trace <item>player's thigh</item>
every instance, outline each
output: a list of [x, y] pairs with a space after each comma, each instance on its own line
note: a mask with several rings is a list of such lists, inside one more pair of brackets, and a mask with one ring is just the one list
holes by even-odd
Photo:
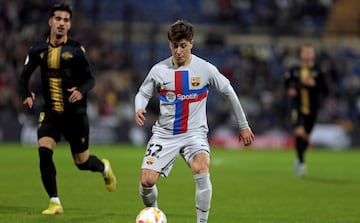
[[309, 134], [310, 134], [315, 124], [316, 119], [316, 115], [312, 115], [314, 114], [310, 115], [304, 116], [304, 125], [305, 131]]
[[74, 157], [75, 154], [80, 154], [88, 150], [89, 142], [89, 124], [87, 114], [83, 113], [79, 114], [75, 114], [69, 115], [66, 117], [66, 121], [63, 134], [66, 140], [69, 142], [71, 150], [71, 151]]
[[56, 141], [57, 143], [60, 139], [62, 131], [62, 127], [61, 116], [48, 112], [41, 111], [39, 115], [38, 126], [37, 134], [38, 136], [38, 140], [39, 146], [42, 146], [47, 148], [52, 149], [55, 147]]
[[291, 115], [290, 120], [291, 124], [293, 127], [294, 128], [298, 126], [303, 124], [302, 119], [302, 115], [298, 109], [296, 108], [292, 108], [291, 111]]
[[188, 134], [185, 140], [186, 144], [186, 146], [182, 149], [181, 150], [181, 154], [184, 159], [190, 167], [191, 168], [193, 173], [195, 174], [199, 173], [208, 172], [209, 171], [210, 159], [210, 148], [206, 134]]
[[142, 169], [152, 170], [164, 176], [168, 176], [171, 170], [173, 165], [177, 159], [180, 149], [182, 145], [181, 142], [181, 138], [174, 136], [175, 137], [167, 136], [163, 136], [153, 135], [150, 139], [147, 145], [142, 164]]

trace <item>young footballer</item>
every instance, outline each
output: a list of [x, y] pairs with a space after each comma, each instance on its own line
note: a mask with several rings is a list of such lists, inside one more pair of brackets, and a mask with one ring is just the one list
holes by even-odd
[[168, 176], [172, 167], [179, 155], [183, 157], [191, 169], [196, 184], [195, 203], [197, 218], [197, 223], [207, 223], [212, 195], [212, 186], [209, 173], [210, 157], [210, 148], [207, 137], [208, 129], [206, 111], [206, 103], [210, 86], [222, 93], [231, 104], [236, 118], [236, 123], [239, 129], [239, 140], [243, 142], [245, 146], [250, 146], [254, 139], [254, 135], [248, 124], [247, 120], [239, 100], [228, 79], [221, 74], [216, 67], [191, 52], [193, 45], [194, 28], [190, 23], [180, 20], [171, 25], [168, 31], [168, 37], [171, 56], [153, 66], [140, 87], [135, 97], [135, 120], [138, 125], [142, 126], [145, 120], [147, 103], [156, 91], [159, 95], [160, 103], [160, 114], [152, 129], [152, 136], [148, 143], [142, 165], [140, 180], [140, 194], [145, 206], [157, 206], [158, 191], [156, 185], [159, 175]]
[[320, 102], [320, 96], [328, 94], [328, 88], [326, 82], [325, 75], [320, 68], [315, 62], [315, 52], [314, 47], [308, 44], [305, 44], [300, 47], [299, 58], [300, 56], [300, 64], [293, 67], [285, 74], [285, 86], [287, 91], [287, 95], [290, 99], [291, 107], [291, 122], [294, 129], [296, 156], [294, 167], [294, 174], [300, 176], [305, 174], [307, 170], [307, 167], [305, 163], [305, 153], [309, 144], [309, 138], [312, 130], [315, 123]]
[[116, 178], [111, 169], [109, 161], [105, 159], [99, 160], [96, 156], [89, 154], [89, 127], [88, 118], [86, 110], [87, 106], [87, 94], [94, 86], [95, 82], [87, 55], [83, 46], [76, 41], [68, 37], [68, 32], [71, 27], [72, 10], [69, 4], [62, 3], [53, 6], [50, 10], [50, 17], [48, 21], [50, 29], [49, 34], [42, 38], [32, 46], [26, 58], [23, 71], [19, 80], [19, 93], [23, 100], [23, 104], [27, 106], [31, 109], [34, 103], [35, 95], [29, 88], [29, 80], [34, 70], [40, 65], [41, 71], [42, 94], [45, 101], [39, 116], [38, 131], [38, 149], [40, 164], [41, 179], [44, 187], [50, 199], [49, 207], [41, 213], [45, 215], [62, 214], [63, 210], [58, 193], [56, 181], [56, 170], [53, 158], [53, 154], [55, 147], [61, 136], [69, 142], [74, 162], [78, 169], [91, 171], [101, 173], [104, 179], [106, 188], [110, 191], [116, 190]]

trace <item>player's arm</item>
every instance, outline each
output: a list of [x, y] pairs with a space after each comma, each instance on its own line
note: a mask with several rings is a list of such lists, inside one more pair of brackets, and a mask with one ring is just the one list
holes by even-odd
[[152, 77], [152, 72], [151, 70], [140, 87], [138, 92], [135, 97], [135, 119], [136, 123], [140, 126], [144, 126], [145, 117], [146, 112], [147, 114], [146, 108], [148, 104], [150, 99], [153, 95], [154, 90], [155, 86], [155, 82]]
[[220, 73], [216, 67], [208, 63], [207, 64], [208, 72], [211, 77], [209, 80], [209, 84], [214, 87], [226, 97], [229, 101], [231, 105], [234, 112], [237, 124], [239, 128], [239, 141], [242, 141], [245, 146], [250, 145], [254, 140], [254, 135], [250, 127], [249, 127], [247, 119], [240, 102], [234, 90], [229, 81], [225, 76]]
[[145, 115], [147, 113], [146, 108], [150, 98], [141, 92], [140, 91], [136, 94], [135, 99], [135, 120], [136, 122], [139, 126], [143, 126], [144, 124], [145, 118], [146, 120]]
[[83, 79], [78, 83], [82, 83], [78, 86], [75, 86], [67, 90], [72, 93], [71, 94], [69, 98], [69, 101], [73, 103], [74, 102], [81, 100], [87, 93], [89, 91], [95, 86], [95, 79], [92, 73], [91, 65], [87, 55], [84, 48], [81, 45], [80, 50], [80, 54], [78, 62], [76, 65], [78, 67], [78, 71], [76, 72], [80, 72], [82, 75], [79, 76]]
[[329, 93], [328, 83], [325, 75], [321, 70], [319, 74], [319, 75], [316, 80], [317, 84], [317, 86], [322, 94], [322, 95], [326, 97]]
[[296, 79], [294, 78], [293, 73], [293, 69], [292, 69], [288, 71], [284, 74], [284, 83], [287, 93], [288, 96], [291, 97], [296, 97], [297, 95], [297, 86], [298, 84]]
[[32, 74], [38, 65], [38, 59], [36, 55], [37, 55], [34, 49], [35, 48], [31, 48], [25, 60], [23, 70], [18, 81], [17, 86], [18, 94], [22, 99], [23, 104], [29, 106], [27, 107], [32, 108], [35, 98], [35, 93], [31, 92], [29, 88], [29, 81]]
[[254, 140], [255, 137], [250, 127], [249, 127], [247, 119], [240, 102], [234, 90], [230, 84], [229, 83], [222, 91], [222, 92], [229, 101], [231, 105], [234, 112], [237, 124], [239, 128], [239, 141], [242, 141], [245, 146], [247, 146], [251, 145]]

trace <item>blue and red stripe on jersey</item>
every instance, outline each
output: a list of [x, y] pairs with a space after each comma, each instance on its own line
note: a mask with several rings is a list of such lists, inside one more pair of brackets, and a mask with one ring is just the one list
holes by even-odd
[[[199, 89], [190, 90], [189, 85], [189, 73], [186, 69], [182, 71], [175, 71], [174, 76], [175, 74], [175, 90], [165, 90], [159, 87], [160, 100], [167, 103], [171, 103], [175, 104], [175, 118], [173, 126], [173, 135], [187, 132], [188, 128], [189, 110], [189, 104], [194, 102], [198, 102], [202, 100], [207, 97], [208, 93], [208, 88], [206, 87]], [[176, 99], [173, 101], [169, 101], [166, 97], [167, 92], [172, 92], [176, 95]], [[192, 95], [196, 95], [196, 97], [189, 97]], [[183, 97], [178, 97], [179, 94]]]

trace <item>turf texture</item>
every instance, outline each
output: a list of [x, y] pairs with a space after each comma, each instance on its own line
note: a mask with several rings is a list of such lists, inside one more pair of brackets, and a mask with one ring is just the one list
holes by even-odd
[[[360, 148], [342, 151], [334, 151], [313, 148], [307, 152], [308, 174], [303, 177], [296, 177], [293, 173], [294, 154], [292, 150], [255, 150], [251, 149], [231, 150], [212, 148], [211, 176], [213, 187], [213, 197], [209, 223], [360, 223]], [[70, 151], [66, 144], [59, 144], [54, 153], [54, 159], [57, 169], [58, 190], [64, 209], [63, 215], [43, 216], [39, 213], [48, 206], [48, 198], [41, 184], [38, 163], [38, 155], [36, 146], [25, 146], [17, 144], [0, 144], [0, 223], [69, 223], [134, 223], [136, 215], [143, 207], [138, 192], [138, 185], [141, 161], [145, 148], [128, 145], [92, 145], [90, 151], [99, 157], [109, 159], [118, 180], [118, 189], [113, 192], [106, 191], [100, 173], [79, 171], [73, 163]], [[191, 171], [180, 157], [168, 178], [160, 178], [158, 183], [159, 195], [158, 206], [166, 213], [169, 223], [195, 223], [194, 194], [195, 186]]]

